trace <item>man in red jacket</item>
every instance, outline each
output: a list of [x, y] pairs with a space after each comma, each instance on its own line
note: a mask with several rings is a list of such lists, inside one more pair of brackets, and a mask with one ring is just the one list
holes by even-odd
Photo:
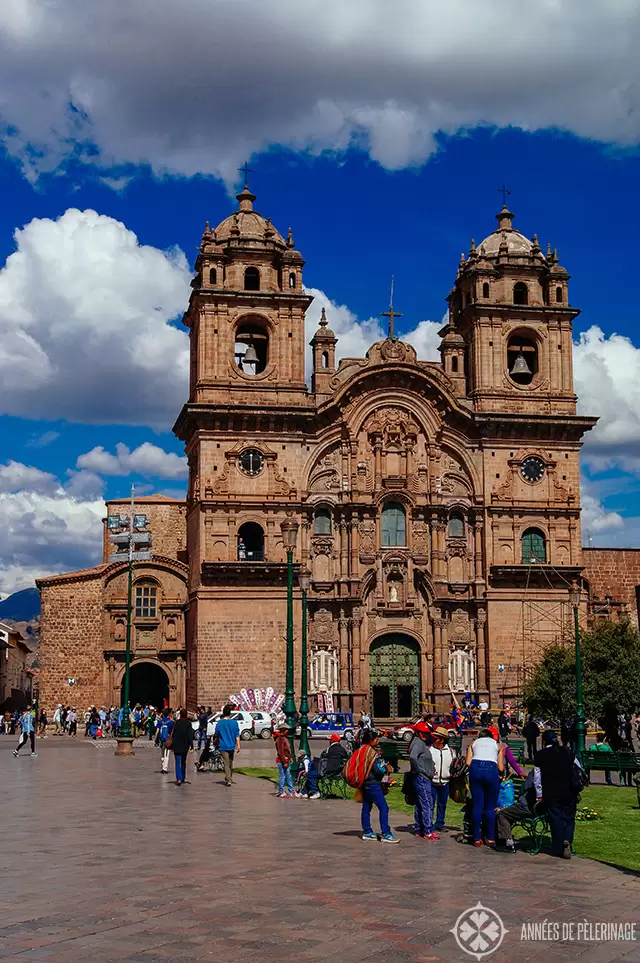
[[276, 794], [281, 798], [287, 798], [296, 796], [292, 780], [291, 769], [292, 755], [288, 737], [288, 726], [285, 722], [278, 726], [277, 732], [274, 735], [276, 751], [276, 761], [279, 773], [278, 793]]

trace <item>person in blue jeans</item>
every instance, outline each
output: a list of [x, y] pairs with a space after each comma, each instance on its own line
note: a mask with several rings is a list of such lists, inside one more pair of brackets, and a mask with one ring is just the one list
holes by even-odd
[[233, 783], [233, 765], [235, 754], [240, 751], [240, 732], [237, 720], [231, 718], [232, 707], [228, 704], [224, 706], [222, 718], [216, 723], [215, 740], [222, 757], [225, 775], [224, 784], [229, 788]]
[[468, 747], [466, 761], [469, 768], [469, 785], [472, 798], [472, 819], [474, 846], [479, 847], [483, 846], [483, 818], [484, 822], [486, 844], [495, 848], [495, 831], [496, 809], [500, 783], [500, 776], [504, 771], [504, 747], [499, 744], [488, 729], [481, 729], [477, 739]]
[[193, 738], [194, 734], [192, 724], [188, 717], [187, 709], [180, 709], [179, 718], [175, 723], [171, 731], [171, 747], [174, 753], [175, 761], [176, 781], [176, 785], [181, 786], [184, 784], [186, 777], [186, 763], [188, 752], [193, 749]]
[[362, 735], [362, 745], [356, 752], [365, 754], [364, 767], [367, 774], [362, 785], [362, 807], [361, 814], [362, 840], [377, 840], [379, 836], [372, 830], [371, 817], [371, 811], [374, 805], [378, 808], [379, 812], [381, 832], [381, 843], [398, 843], [398, 839], [391, 831], [389, 823], [389, 809], [382, 786], [382, 782], [392, 768], [386, 765], [377, 751], [378, 739], [378, 734], [375, 730], [365, 729]]
[[287, 798], [296, 796], [297, 794], [294, 788], [291, 771], [291, 764], [293, 760], [290, 743], [288, 737], [289, 729], [287, 723], [281, 723], [274, 734], [274, 738], [276, 751], [276, 762], [279, 776], [278, 781], [278, 790], [277, 794], [279, 798]]

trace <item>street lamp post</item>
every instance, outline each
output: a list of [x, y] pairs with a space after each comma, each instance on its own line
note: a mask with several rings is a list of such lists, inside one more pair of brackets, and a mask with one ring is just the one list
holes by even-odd
[[309, 571], [304, 570], [299, 573], [299, 581], [302, 598], [302, 626], [301, 649], [301, 682], [300, 705], [300, 726], [301, 730], [300, 741], [300, 748], [309, 756], [310, 752], [308, 734], [308, 715], [309, 711], [308, 694], [308, 671], [307, 648], [307, 593], [310, 586], [311, 577]]
[[583, 700], [582, 669], [579, 621], [579, 608], [581, 593], [579, 585], [574, 581], [571, 586], [569, 592], [570, 603], [573, 609], [575, 644], [576, 690], [576, 754], [579, 760], [582, 761], [582, 755], [586, 747], [586, 721], [584, 704]]
[[293, 554], [296, 544], [299, 525], [297, 521], [290, 519], [285, 519], [281, 524], [282, 537], [287, 557], [287, 611], [286, 634], [286, 678], [284, 711], [288, 728], [288, 736], [293, 757], [295, 758], [295, 745], [294, 740], [296, 725], [296, 710], [294, 696], [293, 608]]
[[130, 723], [130, 685], [133, 567], [134, 560], [148, 560], [152, 558], [150, 534], [141, 530], [146, 528], [148, 521], [146, 515], [135, 515], [134, 485], [131, 491], [130, 517], [110, 516], [107, 521], [109, 531], [113, 532], [109, 539], [116, 544], [118, 550], [110, 556], [110, 561], [126, 561], [128, 577], [127, 598], [127, 613], [124, 673], [122, 691], [122, 723], [118, 731], [116, 755], [134, 755], [132, 744], [133, 740]]

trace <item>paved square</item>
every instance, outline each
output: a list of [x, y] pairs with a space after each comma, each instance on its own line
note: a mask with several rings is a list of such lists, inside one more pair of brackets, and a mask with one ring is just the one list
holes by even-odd
[[[407, 816], [392, 814], [391, 825], [401, 833], [400, 846], [364, 843], [358, 838], [359, 806], [343, 801], [278, 800], [267, 781], [238, 776], [236, 786], [227, 790], [216, 775], [189, 772], [190, 783], [181, 789], [159, 773], [159, 752], [143, 746], [132, 759], [117, 759], [108, 746], [49, 739], [39, 745], [39, 758], [12, 758], [13, 739], [1, 738], [0, 773], [3, 789], [0, 960], [79, 963], [260, 960], [339, 963], [424, 963], [474, 959], [460, 951], [450, 931], [460, 913], [479, 901], [499, 913], [508, 931], [499, 949], [486, 959], [496, 963], [579, 960], [583, 963], [640, 962], [640, 943], [578, 943], [520, 942], [521, 922], [618, 921], [640, 923], [640, 882], [637, 877], [589, 860], [556, 861], [546, 856], [505, 856], [460, 845], [448, 838], [429, 845], [405, 834]], [[243, 764], [262, 764], [263, 748], [243, 751]]]

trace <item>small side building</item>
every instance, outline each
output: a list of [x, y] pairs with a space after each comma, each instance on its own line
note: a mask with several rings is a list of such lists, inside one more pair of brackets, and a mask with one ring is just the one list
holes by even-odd
[[[129, 508], [128, 498], [106, 503], [103, 563], [92, 568], [37, 580], [42, 605], [41, 622], [40, 690], [48, 706], [58, 702], [84, 708], [91, 705], [120, 705], [126, 647], [128, 576], [126, 563], [108, 561], [112, 550], [106, 527], [106, 515], [125, 514]], [[159, 495], [136, 499], [136, 511], [147, 515], [153, 544], [152, 560], [134, 563], [131, 638], [132, 661], [130, 698], [133, 703], [180, 706], [186, 703], [186, 660], [185, 611], [188, 597], [187, 584], [185, 502]]]
[[0, 621], [0, 711], [4, 712], [23, 708], [31, 697], [31, 684], [32, 674], [28, 667], [27, 662], [31, 651], [20, 631], [6, 623]]

